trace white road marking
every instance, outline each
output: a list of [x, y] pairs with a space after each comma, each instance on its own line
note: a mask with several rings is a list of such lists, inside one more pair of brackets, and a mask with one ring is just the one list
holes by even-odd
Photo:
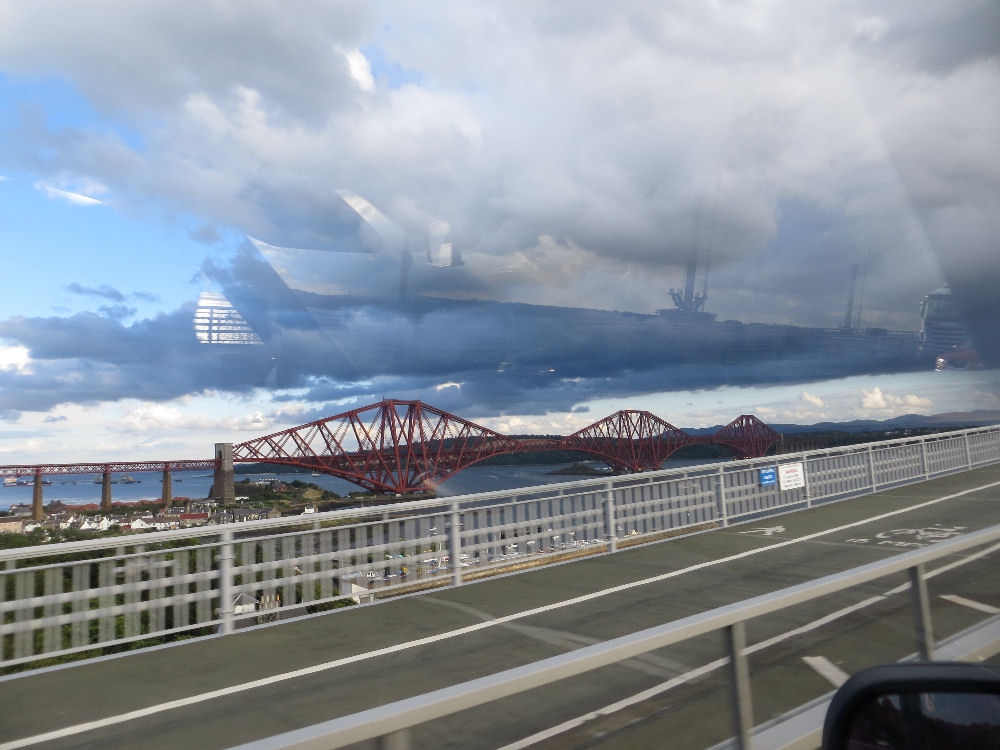
[[63, 728], [0, 744], [0, 750], [13, 750], [102, 728], [215, 699], [334, 669], [343, 666], [395, 653], [464, 635], [547, 612], [583, 603], [611, 594], [618, 593], [679, 576], [811, 540], [823, 536], [910, 512], [1000, 485], [997, 481], [847, 524], [694, 565], [685, 568], [553, 603], [446, 632], [343, 658], [187, 697], [108, 717]]
[[840, 687], [850, 677], [845, 671], [824, 656], [807, 656], [802, 657], [804, 662], [827, 680], [835, 687]]
[[1000, 614], [1000, 608], [956, 595], [942, 595], [941, 598], [956, 604], [963, 606], [989, 614]]
[[[691, 670], [664, 683], [584, 715], [579, 716], [503, 747], [498, 750], [523, 750], [537, 743], [578, 727], [594, 719], [609, 715], [654, 697], [673, 688], [726, 666], [729, 662], [729, 657], [723, 657]], [[747, 656], [821, 627], [840, 618], [884, 600], [889, 596], [907, 591], [909, 583], [889, 589], [885, 594], [876, 595], [862, 601], [833, 612], [797, 628], [793, 629], [747, 647]], [[926, 573], [924, 577], [928, 579], [1000, 550], [1000, 543]]]
[[781, 533], [786, 530], [784, 526], [778, 525], [780, 526], [768, 527], [759, 527], [744, 531], [737, 532], [741, 534], [751, 534], [760, 533], [764, 536], [772, 536], [777, 533]]

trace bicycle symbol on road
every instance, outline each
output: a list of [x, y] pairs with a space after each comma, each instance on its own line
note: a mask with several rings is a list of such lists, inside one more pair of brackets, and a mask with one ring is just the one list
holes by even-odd
[[946, 526], [936, 524], [923, 528], [901, 528], [877, 533], [871, 538], [851, 538], [844, 541], [848, 543], [859, 544], [872, 544], [902, 548], [918, 548], [946, 540], [961, 535], [967, 527], [961, 526]]
[[780, 526], [768, 527], [759, 527], [744, 531], [737, 532], [741, 534], [752, 534], [759, 533], [765, 536], [772, 536], [777, 533], [785, 532], [785, 527], [778, 525]]

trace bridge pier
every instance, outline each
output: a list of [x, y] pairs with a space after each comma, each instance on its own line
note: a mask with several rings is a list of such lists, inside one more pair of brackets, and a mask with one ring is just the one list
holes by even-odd
[[40, 470], [36, 469], [34, 474], [33, 493], [32, 520], [40, 521], [44, 519], [43, 504], [43, 476]]
[[212, 499], [221, 504], [235, 504], [235, 493], [233, 463], [233, 443], [215, 443], [215, 450], [216, 465], [213, 478]]
[[165, 463], [163, 468], [162, 481], [161, 501], [165, 506], [169, 506], [172, 502], [172, 475], [169, 463]]
[[112, 509], [111, 480], [111, 474], [109, 470], [105, 470], [102, 475], [101, 511], [105, 513], [110, 513]]

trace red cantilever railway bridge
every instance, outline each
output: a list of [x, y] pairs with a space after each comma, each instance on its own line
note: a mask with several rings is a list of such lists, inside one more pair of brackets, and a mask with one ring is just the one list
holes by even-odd
[[504, 435], [418, 401], [382, 400], [384, 401], [235, 445], [233, 449], [233, 461], [279, 463], [335, 475], [372, 491], [397, 493], [419, 491], [433, 487], [459, 471], [489, 457], [507, 453], [552, 450], [574, 450], [593, 455], [617, 470], [640, 471], [658, 468], [670, 455], [685, 445], [710, 443], [729, 446], [738, 457], [762, 457], [782, 436], [753, 416], [744, 414], [712, 435], [693, 437], [647, 411], [622, 410], [567, 437], [551, 439], [518, 439]]
[[[403, 493], [430, 489], [459, 471], [489, 457], [507, 453], [550, 450], [575, 450], [595, 456], [616, 470], [641, 471], [658, 468], [672, 453], [687, 445], [708, 443], [729, 446], [738, 457], [760, 457], [782, 437], [754, 416], [742, 415], [712, 435], [693, 437], [647, 411], [622, 410], [567, 437], [550, 439], [520, 439], [509, 437], [418, 401], [385, 400], [371, 405], [234, 445], [233, 462], [265, 462], [289, 465], [337, 476], [375, 492]], [[152, 461], [0, 466], [0, 477], [36, 476], [92, 473], [201, 470], [218, 468], [219, 459]]]

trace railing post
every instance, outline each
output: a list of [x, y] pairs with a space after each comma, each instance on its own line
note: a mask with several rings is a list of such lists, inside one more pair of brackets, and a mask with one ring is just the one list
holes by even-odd
[[726, 528], [729, 524], [727, 506], [725, 495], [724, 472], [720, 466], [717, 473], [716, 486], [716, 500], [718, 508], [718, 513], [722, 520], [722, 527]]
[[606, 491], [604, 505], [605, 527], [605, 535], [608, 540], [608, 552], [617, 552], [616, 533], [616, 515], [612, 481], [606, 482]]
[[391, 733], [383, 735], [376, 739], [375, 744], [377, 750], [410, 750], [411, 747], [409, 729], [402, 729]]
[[732, 689], [733, 715], [736, 746], [742, 750], [750, 750], [753, 725], [752, 699], [746, 650], [745, 624], [741, 621], [727, 627], [730, 650], [731, 684]]
[[931, 661], [934, 657], [934, 640], [926, 582], [923, 563], [909, 569], [911, 588], [911, 601], [914, 618], [914, 625], [918, 651], [922, 660]]
[[967, 431], [963, 436], [963, 440], [965, 449], [967, 468], [971, 470], [973, 468], [970, 445], [969, 440], [969, 435]]
[[926, 439], [921, 439], [921, 457], [922, 469], [925, 480], [929, 479], [929, 470], [927, 454], [927, 446]]
[[452, 568], [452, 582], [454, 586], [462, 585], [461, 553], [461, 525], [458, 501], [451, 503], [450, 521], [448, 531], [449, 537], [449, 552]]
[[867, 450], [869, 472], [870, 484], [872, 492], [876, 492], [876, 475], [874, 461], [873, 449], [869, 446]]
[[234, 629], [233, 562], [234, 558], [233, 537], [233, 529], [223, 529], [220, 534], [221, 542], [219, 553], [219, 585], [221, 632], [225, 635], [231, 634]]
[[806, 502], [806, 508], [812, 508], [809, 480], [808, 465], [808, 459], [805, 457], [802, 463], [803, 469], [803, 481], [804, 483], [803, 490]]

